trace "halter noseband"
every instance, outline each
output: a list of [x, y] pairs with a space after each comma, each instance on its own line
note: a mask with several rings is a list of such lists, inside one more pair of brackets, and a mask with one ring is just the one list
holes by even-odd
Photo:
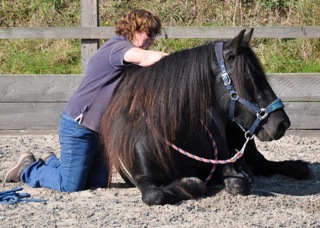
[[256, 113], [256, 118], [248, 131], [247, 131], [238, 123], [237, 123], [244, 132], [245, 130], [245, 136], [247, 139], [253, 137], [254, 132], [262, 120], [266, 118], [270, 113], [275, 111], [284, 107], [284, 105], [279, 97], [270, 104], [270, 105], [265, 108], [260, 108], [256, 105], [245, 99], [239, 96], [234, 87], [232, 83], [231, 79], [226, 70], [225, 64], [223, 56], [223, 42], [218, 42], [215, 46], [215, 51], [221, 73], [221, 77], [227, 89], [229, 90], [231, 99], [230, 102], [229, 117], [231, 120], [236, 122], [234, 117], [235, 109], [235, 105], [237, 101], [244, 105], [255, 113]]

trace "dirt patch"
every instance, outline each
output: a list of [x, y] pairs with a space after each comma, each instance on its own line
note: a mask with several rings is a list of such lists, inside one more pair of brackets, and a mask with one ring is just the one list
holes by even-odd
[[[259, 150], [269, 159], [276, 161], [281, 161], [291, 159], [300, 159], [310, 162], [315, 176], [313, 180], [299, 181], [281, 176], [265, 177], [256, 177], [254, 185], [255, 189], [250, 196], [234, 196], [219, 188], [209, 190], [208, 196], [193, 200], [183, 201], [176, 205], [154, 206], [147, 206], [141, 200], [140, 192], [135, 188], [122, 187], [118, 188], [88, 190], [75, 193], [63, 193], [41, 188], [35, 189], [21, 183], [15, 184], [0, 184], [0, 191], [11, 189], [21, 186], [25, 189], [21, 192], [29, 192], [33, 197], [48, 200], [44, 203], [22, 203], [11, 205], [0, 205], [0, 223], [6, 227], [153, 227], [263, 227], [320, 227], [320, 180], [317, 174], [320, 172], [320, 137], [303, 137], [295, 135], [289, 135], [276, 142], [263, 143], [256, 141]], [[20, 153], [31, 150], [38, 158], [44, 151], [59, 151], [58, 137], [54, 134], [22, 134], [20, 135], [0, 135], [0, 179], [2, 179], [8, 169], [14, 165]], [[123, 183], [122, 179], [120, 178], [113, 183]]]

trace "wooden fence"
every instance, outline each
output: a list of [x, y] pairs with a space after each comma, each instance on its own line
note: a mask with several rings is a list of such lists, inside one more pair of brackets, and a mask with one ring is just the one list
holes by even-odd
[[[0, 75], [0, 130], [50, 130], [57, 129], [59, 121], [59, 116], [66, 102], [74, 92], [81, 81], [83, 74], [79, 75]], [[289, 115], [292, 122], [291, 129], [316, 130], [320, 130], [320, 73], [296, 73], [292, 74], [274, 74], [268, 75], [270, 81], [275, 91], [281, 99], [285, 101], [286, 110]], [[84, 73], [88, 61], [97, 49], [99, 44], [99, 39], [106, 39], [111, 37], [114, 33], [114, 28], [110, 27], [98, 27], [98, 0], [82, 0], [81, 21], [81, 27], [63, 28], [0, 28], [0, 39], [80, 39], [81, 44], [82, 62], [82, 68]], [[233, 38], [243, 27], [169, 27], [165, 28], [168, 38], [206, 38], [210, 39], [221, 38]], [[261, 38], [320, 38], [320, 27], [316, 26], [298, 26], [294, 27], [255, 27], [254, 37]], [[163, 34], [160, 38], [165, 38]]]
[[[80, 83], [82, 75], [0, 75], [0, 129], [5, 130], [35, 129], [39, 130], [50, 129], [57, 129], [59, 121], [59, 115], [66, 102]], [[276, 74], [268, 75], [270, 81], [277, 94], [285, 101], [286, 110], [291, 119], [292, 123], [291, 129], [298, 129], [315, 130], [320, 129], [320, 94], [319, 90], [320, 86], [320, 74]]]

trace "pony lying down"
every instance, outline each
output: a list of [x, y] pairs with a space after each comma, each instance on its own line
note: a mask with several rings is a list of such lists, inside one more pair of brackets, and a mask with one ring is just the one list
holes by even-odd
[[245, 35], [245, 30], [241, 31], [234, 39], [210, 42], [194, 48], [173, 53], [151, 66], [143, 68], [135, 66], [128, 67], [103, 118], [101, 126], [101, 137], [110, 169], [114, 166], [128, 184], [135, 186], [141, 191], [143, 202], [149, 205], [174, 204], [182, 200], [192, 199], [204, 195], [208, 186], [219, 181], [223, 183], [227, 191], [233, 194], [247, 195], [252, 192], [252, 175], [267, 175], [280, 174], [299, 179], [308, 179], [311, 173], [307, 163], [302, 161], [288, 161], [276, 162], [267, 160], [256, 148], [253, 136], [263, 141], [279, 140], [290, 126], [290, 121], [284, 110], [284, 105], [271, 88], [259, 61], [249, 45], [254, 29]]

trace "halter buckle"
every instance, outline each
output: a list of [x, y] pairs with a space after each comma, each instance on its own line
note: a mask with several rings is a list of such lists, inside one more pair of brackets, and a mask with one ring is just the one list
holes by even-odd
[[268, 113], [266, 109], [265, 108], [261, 108], [256, 114], [257, 118], [260, 120], [261, 120], [265, 119], [268, 115]]
[[226, 86], [231, 84], [231, 80], [228, 74], [229, 73], [224, 72], [224, 74], [223, 72], [221, 76], [224, 82], [225, 87]]

